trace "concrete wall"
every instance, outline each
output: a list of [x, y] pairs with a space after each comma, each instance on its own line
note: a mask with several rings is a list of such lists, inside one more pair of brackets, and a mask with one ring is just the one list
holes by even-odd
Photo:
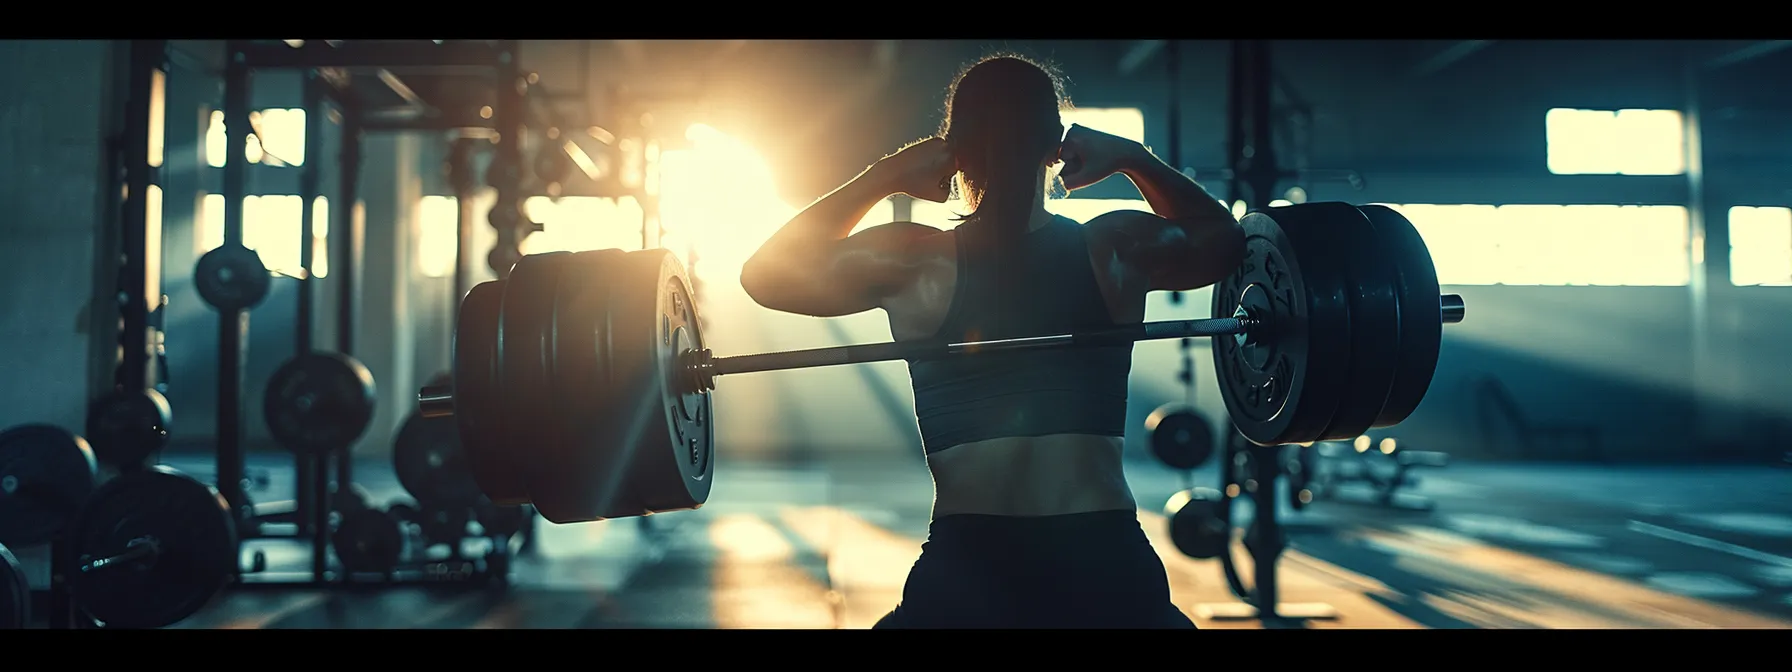
[[122, 82], [116, 79], [123, 53], [108, 41], [0, 40], [0, 86], [10, 93], [0, 105], [0, 154], [6, 161], [0, 181], [0, 201], [8, 215], [0, 223], [0, 353], [0, 381], [0, 426], [42, 422], [81, 432], [89, 396], [113, 375], [111, 360], [117, 349], [107, 329], [118, 320], [117, 306], [109, 301], [117, 267], [102, 251], [114, 243], [117, 197], [100, 186], [111, 166], [107, 142], [115, 135]]

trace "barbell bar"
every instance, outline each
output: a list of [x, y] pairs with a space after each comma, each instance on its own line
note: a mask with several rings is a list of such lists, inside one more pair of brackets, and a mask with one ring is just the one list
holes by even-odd
[[[683, 351], [679, 358], [683, 375], [677, 377], [687, 385], [680, 392], [689, 393], [715, 389], [715, 378], [725, 375], [790, 370], [1033, 349], [1049, 349], [1122, 345], [1136, 342], [1202, 337], [1237, 336], [1242, 344], [1248, 342], [1253, 331], [1268, 325], [1245, 317], [1152, 321], [1106, 329], [1042, 336], [962, 342], [936, 341], [885, 342], [717, 357], [708, 349]], [[452, 384], [423, 387], [417, 397], [423, 417], [451, 417], [455, 410]], [[1459, 294], [1440, 295], [1440, 310], [1445, 324], [1461, 323], [1466, 313], [1465, 303]]]

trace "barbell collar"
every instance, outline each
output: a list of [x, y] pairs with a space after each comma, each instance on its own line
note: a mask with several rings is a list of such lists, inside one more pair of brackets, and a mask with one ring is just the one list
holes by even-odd
[[1465, 316], [1465, 305], [1462, 297], [1458, 294], [1443, 294], [1441, 298], [1442, 320], [1443, 324], [1454, 324], [1462, 322]]
[[428, 418], [447, 417], [452, 416], [454, 412], [454, 399], [452, 386], [428, 386], [421, 389], [418, 395], [418, 407], [421, 415]]

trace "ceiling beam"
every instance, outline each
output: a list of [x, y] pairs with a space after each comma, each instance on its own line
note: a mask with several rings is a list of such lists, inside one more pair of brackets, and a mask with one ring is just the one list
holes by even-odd
[[1412, 68], [1411, 75], [1415, 77], [1423, 77], [1439, 73], [1475, 53], [1493, 44], [1493, 40], [1459, 40], [1443, 47], [1423, 58]]
[[1751, 42], [1743, 46], [1727, 50], [1705, 61], [1705, 67], [1709, 69], [1718, 69], [1736, 65], [1759, 58], [1766, 55], [1780, 51], [1792, 46], [1792, 40], [1763, 40]]
[[1134, 40], [1128, 45], [1127, 50], [1118, 61], [1118, 72], [1122, 75], [1129, 75], [1136, 71], [1166, 46], [1166, 40]]

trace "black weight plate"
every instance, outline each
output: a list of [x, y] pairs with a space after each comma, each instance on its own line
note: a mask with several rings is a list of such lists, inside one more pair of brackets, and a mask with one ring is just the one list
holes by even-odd
[[1423, 239], [1409, 220], [1386, 206], [1369, 205], [1358, 208], [1376, 228], [1378, 239], [1388, 248], [1386, 253], [1398, 275], [1398, 297], [1400, 309], [1401, 346], [1397, 371], [1382, 409], [1372, 426], [1376, 428], [1389, 427], [1405, 420], [1419, 405], [1431, 384], [1439, 357], [1442, 333], [1441, 292], [1434, 263]]
[[1153, 411], [1144, 422], [1153, 456], [1170, 468], [1183, 471], [1196, 469], [1212, 457], [1215, 450], [1214, 427], [1197, 410], [1181, 404], [1167, 404]]
[[95, 487], [96, 462], [91, 449], [84, 439], [58, 427], [39, 424], [16, 426], [0, 433], [0, 544], [20, 548], [48, 543], [73, 516]]
[[500, 459], [521, 465], [529, 501], [536, 501], [544, 494], [537, 490], [533, 475], [538, 469], [555, 469], [550, 457], [554, 449], [557, 401], [552, 388], [552, 350], [555, 340], [555, 295], [561, 270], [572, 257], [570, 253], [554, 252], [527, 256], [517, 262], [504, 286], [498, 342], [500, 350], [498, 371], [501, 391], [498, 396], [506, 435], [502, 443], [495, 445], [503, 453]]
[[211, 250], [200, 257], [194, 270], [193, 279], [197, 292], [206, 303], [219, 311], [244, 310], [258, 305], [269, 293], [272, 277], [256, 252], [240, 245], [225, 244]]
[[1369, 429], [1384, 406], [1399, 364], [1401, 348], [1401, 319], [1395, 254], [1377, 228], [1356, 207], [1340, 208], [1327, 221], [1337, 242], [1333, 254], [1344, 262], [1348, 291], [1351, 346], [1344, 391], [1322, 438], [1337, 439], [1358, 436]]
[[393, 450], [395, 473], [400, 483], [410, 495], [425, 506], [473, 506], [484, 499], [461, 446], [459, 432], [453, 417], [428, 418], [414, 412], [406, 421], [398, 434]]
[[23, 629], [30, 623], [30, 608], [31, 596], [27, 578], [20, 564], [15, 557], [4, 545], [0, 545], [0, 630]]
[[1243, 436], [1258, 445], [1280, 445], [1315, 440], [1322, 437], [1341, 396], [1350, 358], [1349, 314], [1344, 260], [1335, 256], [1336, 237], [1329, 227], [1341, 208], [1355, 209], [1340, 203], [1314, 203], [1249, 213], [1239, 221], [1246, 235], [1246, 255], [1237, 270], [1214, 286], [1212, 304], [1214, 317], [1232, 317], [1241, 306], [1262, 323], [1248, 337], [1214, 337], [1212, 349], [1217, 380], [1228, 414]]
[[455, 508], [451, 509], [422, 509], [417, 522], [426, 541], [429, 545], [441, 544], [457, 545], [467, 538], [468, 524], [472, 518], [470, 509]]
[[126, 390], [113, 392], [97, 400], [89, 407], [86, 425], [86, 436], [98, 461], [112, 466], [135, 467], [144, 464], [149, 457], [166, 446], [170, 434], [171, 410], [165, 396], [154, 390]]
[[558, 463], [583, 480], [583, 487], [562, 493], [581, 497], [566, 507], [551, 507], [538, 496], [534, 505], [544, 519], [557, 523], [579, 522], [698, 508], [706, 501], [713, 483], [713, 410], [708, 392], [683, 392], [688, 381], [680, 353], [706, 347], [682, 265], [670, 251], [655, 249], [630, 252], [605, 273], [609, 310], [607, 347], [599, 351], [608, 384], [607, 403], [588, 407], [588, 413], [566, 416], [590, 418], [589, 430], [571, 433], [583, 441], [560, 455]]
[[388, 514], [396, 520], [406, 523], [419, 524], [421, 520], [421, 515], [417, 508], [408, 504], [402, 503], [397, 503], [389, 506], [387, 510]]
[[487, 536], [509, 538], [525, 529], [534, 514], [533, 508], [526, 505], [518, 506], [500, 506], [488, 502], [481, 502], [474, 508], [475, 518]]
[[1221, 492], [1207, 488], [1195, 488], [1175, 493], [1167, 502], [1164, 510], [1173, 544], [1183, 554], [1195, 559], [1210, 559], [1218, 557], [1228, 549], [1230, 542], [1230, 524], [1226, 516], [1227, 508]]
[[493, 281], [475, 285], [462, 301], [453, 341], [454, 422], [458, 428], [461, 445], [475, 481], [486, 496], [496, 501], [516, 503], [529, 501], [523, 474], [524, 467], [509, 450], [514, 443], [504, 430], [504, 412], [499, 373], [499, 345], [501, 309], [506, 281]]
[[[651, 452], [638, 453], [649, 458], [643, 465], [658, 468], [633, 471], [648, 480], [636, 491], [646, 511], [663, 512], [698, 508], [706, 502], [715, 481], [713, 410], [711, 393], [691, 388], [692, 377], [687, 370], [685, 354], [707, 348], [695, 302], [688, 283], [688, 275], [678, 257], [664, 248], [630, 252], [628, 261], [639, 269], [637, 277], [654, 280], [655, 293], [629, 294], [617, 304], [626, 314], [646, 311], [656, 324], [637, 334], [613, 334], [620, 350], [638, 342], [647, 356], [639, 358], [624, 356], [617, 361], [641, 367], [634, 374], [619, 368], [624, 380], [643, 381], [637, 389], [658, 392], [658, 412], [646, 405], [651, 399], [641, 398], [636, 409], [625, 417], [655, 419], [641, 428], [643, 433], [629, 438], [643, 449], [670, 448], [660, 458], [653, 460]], [[625, 317], [621, 324], [647, 326]]]
[[588, 439], [604, 429], [602, 418], [618, 395], [610, 367], [613, 296], [619, 293], [612, 286], [626, 254], [619, 250], [607, 249], [577, 253], [566, 261], [554, 296], [555, 323], [550, 382], [557, 422], [550, 428], [555, 438], [540, 445], [527, 477], [533, 505], [557, 512], [582, 510], [593, 495], [613, 500], [626, 500], [633, 484], [627, 475], [627, 460], [604, 462], [619, 455], [608, 448], [592, 452]]
[[404, 533], [398, 519], [384, 511], [368, 508], [343, 513], [340, 523], [331, 536], [331, 543], [339, 561], [345, 570], [352, 573], [387, 573], [396, 568], [403, 556], [405, 545]]
[[360, 484], [351, 483], [346, 489], [337, 484], [332, 484], [329, 494], [331, 511], [342, 513], [360, 511], [374, 508], [374, 502], [370, 491]]
[[[109, 627], [132, 629], [167, 627], [197, 613], [224, 589], [237, 572], [239, 549], [230, 510], [222, 496], [212, 487], [165, 466], [154, 466], [146, 470], [122, 474], [98, 488], [76, 519], [71, 536], [73, 566], [67, 569], [72, 595], [88, 616]], [[81, 567], [97, 559], [117, 556], [139, 539], [155, 539], [161, 551], [153, 558], [138, 562], [121, 562], [84, 572]]]
[[338, 353], [312, 352], [291, 358], [275, 371], [268, 383], [263, 401], [264, 416], [271, 435], [282, 447], [300, 454], [325, 453], [347, 449], [365, 432], [373, 417], [376, 391], [372, 375], [362, 364], [350, 357]]

